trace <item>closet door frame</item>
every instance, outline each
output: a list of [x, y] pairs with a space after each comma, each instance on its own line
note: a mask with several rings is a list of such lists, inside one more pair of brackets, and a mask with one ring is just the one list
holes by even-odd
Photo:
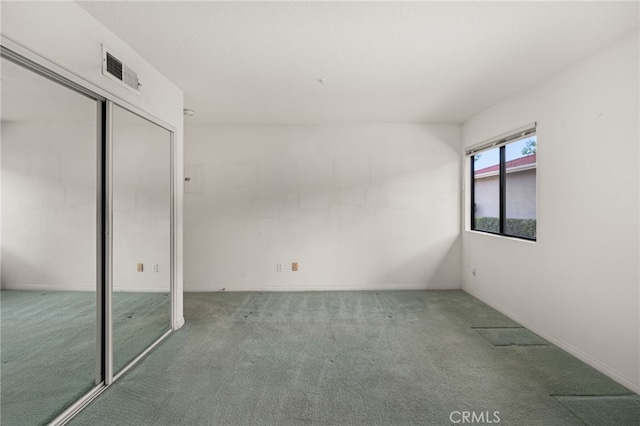
[[[176, 128], [62, 67], [35, 53], [5, 36], [0, 36], [0, 56], [65, 87], [97, 101], [97, 164], [96, 231], [97, 235], [96, 258], [96, 343], [95, 366], [95, 387], [82, 396], [58, 415], [50, 424], [54, 426], [64, 425], [120, 377], [129, 370], [164, 339], [181, 325], [176, 323], [175, 315], [177, 296], [175, 289], [176, 277], [176, 230], [175, 223], [176, 211], [175, 194], [176, 147], [175, 138]], [[149, 121], [170, 132], [170, 174], [171, 178], [170, 198], [170, 296], [171, 302], [170, 329], [134, 359], [114, 377], [113, 370], [112, 319], [112, 257], [111, 253], [112, 243], [111, 227], [112, 215], [111, 155], [112, 147], [112, 114], [114, 104]]]
[[[106, 136], [104, 141], [105, 153], [105, 199], [106, 205], [105, 212], [106, 216], [105, 220], [107, 229], [105, 241], [106, 276], [105, 285], [105, 294], [106, 298], [105, 309], [105, 322], [107, 326], [105, 330], [105, 342], [107, 349], [105, 363], [105, 379], [106, 385], [110, 385], [133, 367], [173, 331], [177, 329], [174, 319], [176, 301], [175, 282], [175, 189], [175, 130], [170, 127], [163, 126], [146, 114], [141, 114], [128, 107], [108, 99], [105, 104], [106, 118]], [[113, 111], [114, 105], [150, 122], [169, 132], [170, 136], [170, 158], [169, 162], [170, 170], [170, 227], [169, 231], [170, 237], [169, 245], [170, 251], [169, 265], [170, 269], [170, 326], [168, 330], [118, 372], [114, 375], [113, 360], [113, 324], [112, 319], [113, 273], [113, 216], [113, 130]]]

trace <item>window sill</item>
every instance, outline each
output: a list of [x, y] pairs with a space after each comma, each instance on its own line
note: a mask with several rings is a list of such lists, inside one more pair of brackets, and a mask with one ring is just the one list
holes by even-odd
[[530, 240], [514, 237], [500, 235], [491, 233], [467, 229], [466, 232], [474, 234], [479, 235], [513, 241], [514, 241], [531, 244], [536, 244], [538, 240]]

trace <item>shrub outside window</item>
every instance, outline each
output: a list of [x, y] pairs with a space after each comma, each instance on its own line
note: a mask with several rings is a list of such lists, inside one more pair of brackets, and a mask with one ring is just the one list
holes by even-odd
[[534, 128], [523, 136], [518, 135], [503, 139], [485, 149], [476, 149], [470, 157], [471, 165], [471, 230], [530, 240], [536, 240], [536, 177], [537, 155], [537, 140]]

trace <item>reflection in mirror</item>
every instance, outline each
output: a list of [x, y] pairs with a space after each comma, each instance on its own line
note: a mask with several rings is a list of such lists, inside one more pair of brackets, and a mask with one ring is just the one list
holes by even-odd
[[113, 109], [112, 146], [112, 223], [113, 343], [113, 370], [116, 374], [149, 346], [170, 329], [171, 307], [170, 303], [171, 271], [171, 133], [155, 124], [114, 105]]
[[101, 381], [101, 371], [96, 372], [96, 299], [97, 277], [96, 271], [97, 195], [97, 102], [2, 58], [1, 173], [2, 190], [1, 201], [1, 343], [0, 354], [2, 376], [0, 406], [3, 425], [46, 424]]

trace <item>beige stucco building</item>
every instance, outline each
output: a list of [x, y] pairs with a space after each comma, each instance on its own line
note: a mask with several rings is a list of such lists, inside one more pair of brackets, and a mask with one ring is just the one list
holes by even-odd
[[[516, 219], [536, 219], [536, 154], [527, 156], [506, 162], [506, 217]], [[475, 217], [499, 217], [499, 171], [498, 164], [474, 171]]]

